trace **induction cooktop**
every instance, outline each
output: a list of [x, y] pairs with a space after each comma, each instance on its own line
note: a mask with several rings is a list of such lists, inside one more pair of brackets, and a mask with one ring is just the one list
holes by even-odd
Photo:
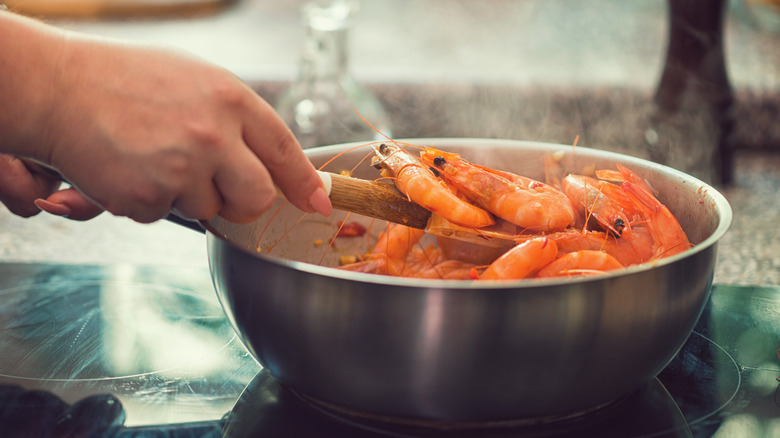
[[679, 353], [657, 377], [635, 392], [593, 412], [551, 424], [506, 423], [443, 429], [414, 424], [396, 424], [338, 410], [310, 399], [283, 385], [259, 365], [241, 344], [221, 310], [207, 270], [176, 266], [144, 266], [120, 265], [98, 266], [21, 263], [0, 265], [0, 436], [190, 437], [244, 436], [267, 437], [516, 437], [596, 436], [607, 437], [780, 437], [780, 287], [743, 287], [716, 285], [696, 328]]

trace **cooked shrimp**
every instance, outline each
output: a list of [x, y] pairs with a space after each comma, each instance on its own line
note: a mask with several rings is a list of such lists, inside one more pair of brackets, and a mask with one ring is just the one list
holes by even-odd
[[423, 230], [410, 228], [399, 224], [390, 226], [389, 230], [381, 233], [370, 257], [373, 258], [382, 258], [386, 259], [387, 273], [391, 275], [401, 275], [406, 265], [408, 256], [412, 249], [417, 244], [424, 234]]
[[[618, 238], [609, 233], [589, 230], [581, 230], [572, 228], [559, 232], [544, 235], [557, 243], [559, 257], [569, 253], [584, 250], [594, 250], [603, 251], [611, 255], [624, 266], [639, 264], [649, 260], [653, 255], [653, 240], [648, 230], [643, 226], [635, 226], [630, 236], [625, 236]], [[519, 243], [535, 237], [531, 236], [522, 236], [515, 239]]]
[[[674, 216], [655, 196], [651, 186], [635, 172], [618, 164], [616, 170], [596, 170], [599, 179], [578, 175], [569, 175], [558, 182], [559, 188], [522, 176], [470, 163], [456, 154], [425, 147], [419, 160], [396, 143], [375, 146], [377, 167], [384, 167], [383, 174], [391, 176], [399, 189], [411, 200], [433, 211], [427, 231], [437, 235], [438, 245], [421, 246], [420, 241], [425, 232], [396, 224], [381, 233], [372, 251], [362, 256], [361, 261], [340, 267], [352, 271], [420, 278], [488, 280], [559, 276], [594, 275], [676, 254], [690, 247], [690, 242]], [[468, 243], [443, 237], [460, 237], [464, 233], [474, 237]], [[513, 240], [517, 245], [508, 250], [509, 243]], [[598, 230], [589, 228], [598, 224]]]
[[557, 256], [557, 246], [555, 242], [545, 237], [537, 237], [526, 241], [514, 247], [501, 256], [486, 268], [478, 278], [482, 280], [509, 279], [520, 279], [533, 276], [539, 270], [553, 261]]
[[537, 277], [573, 276], [577, 275], [595, 275], [602, 274], [608, 271], [625, 267], [614, 257], [604, 251], [590, 250], [581, 250], [568, 253], [558, 258], [543, 268], [538, 272]]
[[409, 153], [400, 146], [384, 143], [374, 147], [378, 158], [377, 163], [386, 169], [394, 179], [395, 186], [412, 201], [458, 225], [471, 228], [479, 228], [495, 224], [494, 218], [487, 211], [474, 205], [459, 197], [436, 177], [419, 159]]
[[[441, 248], [431, 244], [424, 248], [417, 245], [409, 251], [403, 264], [399, 263], [398, 259], [390, 264], [397, 270], [398, 266], [403, 266], [397, 274], [391, 273], [391, 275], [398, 275], [403, 277], [420, 278], [445, 279], [469, 279], [472, 271], [475, 267], [475, 264], [462, 261], [448, 259]], [[401, 252], [396, 252], [396, 257], [401, 257]]]
[[563, 191], [573, 205], [579, 209], [581, 215], [586, 221], [591, 217], [597, 221], [602, 227], [618, 236], [631, 233], [631, 228], [629, 215], [633, 216], [637, 211], [632, 201], [619, 186], [604, 181], [600, 181], [590, 177], [571, 174], [565, 177], [562, 184]]
[[390, 225], [389, 229], [381, 233], [372, 252], [374, 254], [380, 254], [385, 256], [392, 260], [398, 261], [405, 260], [408, 254], [416, 243], [417, 244], [424, 234], [424, 230], [415, 229], [398, 224]]
[[424, 231], [396, 224], [379, 234], [377, 242], [371, 252], [365, 255], [363, 260], [338, 267], [339, 269], [360, 272], [390, 275], [402, 275], [407, 263], [408, 255], [423, 236]]
[[386, 258], [375, 257], [335, 267], [338, 269], [355, 272], [356, 272], [387, 275], [387, 267]]
[[410, 228], [400, 225], [392, 225], [388, 231], [381, 233], [376, 244], [371, 252], [365, 255], [365, 260], [341, 266], [338, 269], [360, 272], [416, 278], [451, 279], [470, 279], [472, 272], [476, 265], [458, 260], [450, 260], [445, 257], [441, 248], [430, 245], [425, 248], [416, 247], [424, 231]]
[[572, 224], [575, 219], [575, 213], [567, 198], [559, 191], [543, 183], [521, 176], [511, 177], [506, 173], [471, 164], [456, 154], [441, 151], [431, 148], [427, 148], [421, 152], [422, 162], [439, 170], [442, 178], [473, 202], [497, 216], [523, 228], [536, 231], [550, 231], [561, 230]]
[[637, 207], [642, 213], [644, 219], [643, 223], [647, 228], [653, 239], [653, 259], [671, 256], [686, 250], [691, 246], [686, 234], [670, 210], [651, 194], [631, 181], [625, 181], [621, 186], [625, 192], [634, 202]]
[[446, 279], [452, 279], [463, 280], [472, 279], [471, 274], [476, 265], [458, 260], [446, 260], [438, 261], [432, 264], [425, 258], [421, 258], [418, 263], [411, 261], [408, 266], [415, 266], [405, 271], [404, 276], [419, 278]]

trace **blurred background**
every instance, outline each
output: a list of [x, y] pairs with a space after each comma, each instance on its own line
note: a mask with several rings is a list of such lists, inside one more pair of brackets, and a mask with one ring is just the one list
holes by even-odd
[[[330, 28], [344, 30], [338, 49], [344, 57], [344, 70], [358, 87], [358, 95], [346, 93], [347, 100], [368, 96], [379, 104], [378, 116], [366, 117], [396, 138], [425, 137], [488, 137], [553, 142], [612, 150], [671, 164], [722, 188], [738, 214], [734, 228], [721, 245], [742, 263], [720, 263], [716, 277], [730, 283], [780, 283], [780, 255], [768, 247], [780, 248], [779, 238], [773, 231], [780, 219], [776, 193], [780, 186], [780, 6], [776, 0], [578, 0], [349, 0], [348, 23]], [[294, 84], [307, 80], [306, 51], [311, 49], [311, 33], [302, 22], [302, 11], [309, 2], [282, 0], [5, 0], [11, 9], [41, 18], [59, 26], [88, 33], [180, 48], [231, 70], [273, 105], [279, 106]], [[38, 256], [12, 244], [6, 255], [34, 259]], [[330, 50], [320, 37], [314, 50]], [[331, 7], [333, 2], [314, 2], [317, 7]], [[0, 224], [13, 222], [4, 211]], [[80, 224], [57, 225], [69, 231]], [[349, 122], [360, 122], [353, 113]]]
[[[633, 0], [629, 2], [602, 0], [371, 0], [348, 2], [358, 7], [351, 21], [347, 45], [349, 70], [356, 81], [374, 91], [390, 114], [394, 137], [462, 136], [512, 138], [570, 143], [579, 135], [579, 145], [630, 150], [643, 154], [648, 110], [664, 69], [671, 23], [670, 4], [687, 3], [696, 7], [695, 15], [712, 14], [723, 5], [723, 48], [728, 79], [735, 92], [738, 147], [771, 149], [780, 143], [779, 103], [780, 83], [780, 5], [774, 0], [715, 0], [699, 1]], [[287, 82], [297, 81], [305, 34], [300, 12], [307, 1], [272, 0], [11, 0], [10, 7], [43, 17], [63, 27], [96, 34], [178, 47], [225, 67], [255, 87], [273, 105]]]

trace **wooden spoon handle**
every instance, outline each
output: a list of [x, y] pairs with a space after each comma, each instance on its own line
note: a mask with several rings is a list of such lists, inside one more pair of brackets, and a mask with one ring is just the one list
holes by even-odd
[[[419, 229], [426, 229], [431, 212], [417, 204], [411, 202], [396, 188], [389, 184], [347, 177], [339, 174], [318, 171], [334, 208], [396, 223]], [[64, 181], [64, 179], [57, 169], [36, 160], [26, 158], [22, 160], [30, 169], [42, 170]], [[280, 191], [277, 187], [278, 196], [283, 196]]]
[[426, 229], [431, 212], [418, 204], [411, 202], [396, 188], [389, 184], [354, 178], [327, 172], [319, 172], [334, 208], [392, 222], [419, 229]]

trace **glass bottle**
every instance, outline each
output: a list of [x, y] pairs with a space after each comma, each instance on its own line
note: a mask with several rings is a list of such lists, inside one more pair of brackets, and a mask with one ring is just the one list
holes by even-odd
[[389, 119], [379, 101], [370, 91], [356, 83], [348, 69], [348, 32], [357, 9], [357, 2], [338, 0], [329, 2], [309, 2], [302, 9], [302, 23], [307, 31], [302, 49], [300, 65], [300, 78], [282, 94], [275, 106], [276, 110], [290, 127], [303, 148], [307, 148], [354, 141], [370, 141], [386, 139], [360, 118], [361, 116], [385, 135], [391, 136]]

